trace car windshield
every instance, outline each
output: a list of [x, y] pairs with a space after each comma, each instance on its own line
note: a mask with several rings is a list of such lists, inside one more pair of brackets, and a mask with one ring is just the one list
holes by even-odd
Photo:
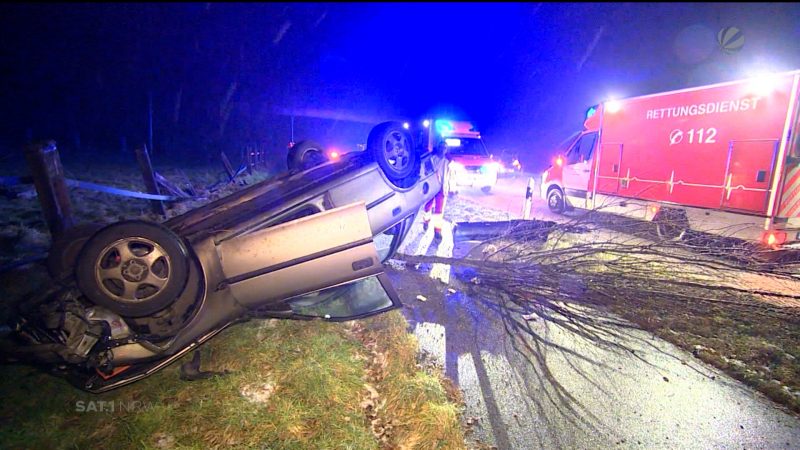
[[327, 319], [338, 319], [353, 318], [388, 309], [393, 306], [393, 302], [379, 276], [373, 276], [345, 285], [337, 286], [297, 297], [287, 302], [294, 313], [303, 316], [319, 317]]
[[449, 154], [462, 156], [479, 156], [488, 157], [489, 154], [482, 140], [478, 138], [448, 138], [444, 141], [446, 142]]
[[577, 131], [571, 135], [566, 139], [564, 140], [556, 147], [561, 154], [566, 153], [581, 134], [581, 131]]

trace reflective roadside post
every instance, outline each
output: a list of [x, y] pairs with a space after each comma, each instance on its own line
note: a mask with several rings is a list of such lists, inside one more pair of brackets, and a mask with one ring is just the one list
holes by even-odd
[[523, 203], [522, 217], [524, 221], [530, 219], [530, 215], [532, 206], [532, 199], [533, 193], [535, 186], [535, 181], [533, 177], [530, 177], [526, 188], [524, 204]]

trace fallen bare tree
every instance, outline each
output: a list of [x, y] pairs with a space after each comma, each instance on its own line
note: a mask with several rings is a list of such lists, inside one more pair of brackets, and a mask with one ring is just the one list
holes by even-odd
[[[593, 213], [589, 213], [565, 224], [545, 223], [541, 226], [509, 225], [502, 233], [479, 244], [479, 257], [447, 258], [433, 256], [399, 255], [398, 259], [413, 263], [439, 263], [471, 267], [479, 271], [481, 283], [507, 293], [517, 301], [591, 303], [599, 297], [624, 298], [634, 302], [639, 298], [720, 303], [765, 314], [778, 313], [770, 303], [756, 300], [760, 295], [800, 302], [800, 294], [795, 293], [800, 281], [800, 263], [787, 254], [767, 249], [760, 249], [748, 243], [695, 232], [681, 241], [665, 240], [654, 235], [647, 223], [629, 222]], [[779, 314], [793, 316], [800, 313], [790, 309]]]
[[[650, 223], [634, 222], [591, 211], [563, 225], [552, 222], [526, 223], [516, 221], [501, 225], [499, 235], [482, 240], [470, 254], [459, 259], [434, 256], [399, 255], [395, 258], [411, 264], [443, 264], [468, 268], [465, 283], [493, 300], [509, 313], [504, 319], [506, 330], [519, 346], [528, 348], [543, 340], [525, 323], [533, 318], [542, 319], [599, 344], [616, 346], [615, 335], [631, 324], [621, 321], [610, 326], [607, 318], [597, 316], [590, 307], [608, 307], [639, 326], [661, 334], [672, 333], [681, 321], [710, 323], [707, 330], [688, 329], [689, 336], [705, 336], [713, 342], [735, 339], [713, 335], [720, 332], [716, 322], [730, 324], [730, 332], [735, 333], [736, 322], [757, 323], [764, 327], [746, 339], [760, 338], [765, 344], [750, 356], [739, 354], [751, 351], [726, 347], [722, 341], [716, 351], [694, 339], [678, 339], [677, 343], [691, 350], [706, 349], [705, 359], [726, 369], [729, 361], [740, 361], [724, 355], [732, 355], [760, 367], [763, 352], [767, 352], [765, 366], [775, 363], [781, 373], [769, 373], [749, 367], [734, 375], [760, 388], [768, 381], [777, 379], [786, 389], [762, 389], [768, 394], [800, 411], [800, 403], [791, 392], [800, 391], [800, 379], [794, 360], [800, 338], [796, 331], [800, 322], [800, 265], [794, 255], [761, 248], [737, 240], [700, 233], [687, 233], [682, 240], [660, 239]], [[492, 226], [474, 234], [487, 237]]]

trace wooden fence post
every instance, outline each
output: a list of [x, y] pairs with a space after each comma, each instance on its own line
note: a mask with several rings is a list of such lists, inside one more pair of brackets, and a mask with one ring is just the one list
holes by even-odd
[[[155, 177], [146, 144], [135, 149], [136, 158], [143, 175], [144, 183], [148, 193], [158, 195], [160, 195], [160, 193]], [[166, 211], [163, 202], [159, 200], [151, 200], [151, 207], [153, 212], [164, 217], [166, 216]]]
[[45, 219], [51, 235], [54, 239], [74, 224], [72, 216], [71, 204], [62, 166], [60, 160], [55, 141], [50, 140], [27, 145], [24, 152], [30, 170]]
[[233, 179], [236, 173], [235, 172], [231, 164], [229, 159], [225, 153], [224, 151], [220, 153], [220, 156], [225, 170], [229, 178], [229, 181], [233, 181]]

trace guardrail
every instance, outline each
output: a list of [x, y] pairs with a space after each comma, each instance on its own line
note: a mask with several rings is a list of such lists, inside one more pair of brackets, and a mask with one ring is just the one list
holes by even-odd
[[[166, 211], [163, 202], [175, 202], [202, 199], [196, 192], [188, 192], [178, 187], [154, 170], [146, 146], [141, 146], [134, 151], [148, 192], [140, 192], [84, 181], [66, 178], [63, 170], [55, 141], [49, 140], [31, 144], [25, 147], [25, 155], [30, 171], [30, 175], [21, 177], [0, 177], [0, 188], [33, 184], [43, 212], [49, 231], [54, 238], [73, 226], [72, 207], [68, 189], [70, 187], [90, 190], [119, 196], [149, 200], [155, 213], [165, 217]], [[238, 169], [234, 171], [226, 155], [221, 152], [221, 159], [228, 178], [205, 188], [209, 192], [213, 192], [222, 184], [229, 184], [248, 169], [252, 171], [252, 160], [247, 160]]]

